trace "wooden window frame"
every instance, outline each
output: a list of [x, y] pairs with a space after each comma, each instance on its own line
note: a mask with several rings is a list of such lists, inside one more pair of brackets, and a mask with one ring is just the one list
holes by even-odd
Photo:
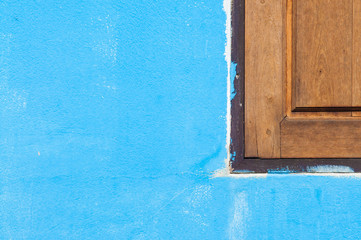
[[341, 169], [352, 169], [354, 173], [361, 172], [361, 159], [349, 158], [333, 158], [295, 159], [287, 159], [283, 158], [273, 159], [247, 158], [245, 156], [245, 80], [245, 0], [233, 0], [232, 9], [232, 19], [231, 23], [232, 29], [232, 47], [231, 60], [236, 66], [236, 74], [233, 81], [234, 89], [234, 96], [231, 100], [231, 129], [230, 133], [231, 137], [230, 150], [230, 165], [231, 173], [319, 173], [331, 173], [350, 173], [350, 171], [344, 171]]

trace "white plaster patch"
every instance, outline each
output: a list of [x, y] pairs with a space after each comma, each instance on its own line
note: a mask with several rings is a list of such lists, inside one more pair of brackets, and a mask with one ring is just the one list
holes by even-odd
[[317, 166], [307, 167], [307, 172], [316, 173], [354, 173], [354, 170], [351, 168], [347, 166], [342, 166], [328, 165], [324, 165], [322, 166]]
[[117, 61], [118, 43], [116, 33], [116, 26], [114, 22], [112, 20], [110, 15], [109, 14], [105, 16], [100, 16], [96, 18], [91, 18], [92, 24], [93, 25], [98, 26], [97, 30], [102, 33], [103, 38], [99, 39], [95, 39], [93, 44], [92, 49], [100, 54], [105, 57], [109, 59], [114, 63]]
[[10, 71], [9, 58], [11, 54], [11, 46], [13, 39], [13, 34], [6, 34], [0, 33], [0, 106], [3, 111], [21, 111], [26, 109], [27, 103], [26, 93], [25, 90], [18, 90], [14, 89], [9, 86], [8, 81], [10, 78]]
[[211, 186], [207, 185], [199, 185], [192, 189], [193, 190], [186, 199], [188, 204], [183, 207], [183, 213], [184, 213], [191, 216], [192, 221], [193, 221], [200, 226], [209, 226], [209, 221], [208, 223], [207, 218], [204, 212], [198, 210], [203, 207], [204, 207], [204, 203], [209, 201], [212, 197], [212, 195]]
[[232, 240], [239, 240], [246, 239], [246, 227], [247, 219], [249, 216], [249, 210], [247, 200], [247, 196], [245, 192], [241, 192], [236, 195], [234, 199], [233, 210], [233, 217], [230, 223], [229, 228], [229, 239]]
[[227, 79], [227, 134], [226, 139], [227, 159], [225, 160], [226, 168], [228, 169], [228, 173], [230, 171], [229, 167], [230, 157], [230, 144], [231, 138], [230, 140], [231, 118], [231, 40], [232, 36], [231, 21], [231, 0], [224, 0], [223, 5], [223, 10], [225, 11], [226, 15], [226, 30], [225, 30], [227, 41], [226, 40], [225, 50], [225, 54], [224, 52], [226, 63], [227, 61], [227, 72], [228, 70]]
[[194, 207], [199, 207], [203, 202], [208, 200], [211, 196], [210, 197], [211, 191], [210, 193], [211, 187], [207, 185], [199, 185], [194, 188], [189, 198], [188, 197], [188, 202]]
[[271, 175], [267, 174], [250, 173], [234, 174], [230, 174], [230, 172], [229, 168], [224, 168], [222, 169], [216, 170], [211, 177], [213, 178], [224, 177], [241, 178], [265, 178]]

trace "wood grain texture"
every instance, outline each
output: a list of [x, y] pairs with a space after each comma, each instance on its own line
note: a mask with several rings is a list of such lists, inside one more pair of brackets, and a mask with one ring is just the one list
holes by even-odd
[[282, 70], [283, 38], [283, 1], [277, 0], [258, 1], [246, 0], [245, 27], [245, 126], [245, 157], [280, 158], [280, 131], [279, 124], [282, 119], [282, 86], [283, 74]]
[[322, 119], [292, 118], [294, 119], [285, 118], [281, 123], [281, 157], [284, 158], [361, 158], [361, 120], [356, 118]]
[[283, 98], [284, 116], [289, 116], [292, 112], [292, 86], [293, 68], [292, 70], [293, 62], [293, 0], [285, 0], [285, 12], [284, 23], [285, 29], [283, 38], [284, 40], [284, 50], [283, 54], [285, 62], [283, 71], [284, 75], [283, 94]]
[[295, 107], [346, 107], [351, 106], [352, 102], [351, 90], [352, 86], [352, 27], [353, 5], [352, 0], [296, 0], [294, 4], [294, 54], [293, 101], [292, 105]]
[[284, 36], [285, 41], [284, 44], [284, 58], [286, 61], [284, 65], [285, 66], [284, 73], [285, 77], [284, 92], [284, 116], [295, 117], [311, 117], [309, 118], [320, 117], [324, 118], [333, 117], [346, 117], [351, 116], [351, 112], [292, 112], [293, 107], [292, 106], [292, 91], [293, 74], [294, 70], [293, 69], [294, 65], [293, 62], [295, 61], [294, 56], [294, 45], [293, 37], [295, 30], [296, 24], [294, 24], [294, 13], [296, 8], [293, 5], [295, 0], [285, 0], [286, 17], [284, 19], [284, 23], [285, 27]]
[[[353, 1], [353, 57], [352, 68], [353, 72], [352, 79], [352, 106], [361, 106], [361, 1]], [[351, 116], [361, 116], [361, 112], [353, 112]]]

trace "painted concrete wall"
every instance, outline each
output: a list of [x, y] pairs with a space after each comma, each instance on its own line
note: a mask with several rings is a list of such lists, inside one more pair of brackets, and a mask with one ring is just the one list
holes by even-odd
[[359, 239], [361, 230], [361, 180], [356, 178], [315, 177], [285, 175], [262, 178], [233, 179], [229, 178], [211, 178], [213, 171], [224, 167], [226, 152], [227, 65], [224, 58], [226, 17], [221, 0], [190, 1], [142, 0], [127, 1], [111, 0], [74, 0], [70, 1], [40, 0], [18, 1], [2, 0], [0, 4], [0, 239], [324, 239]]

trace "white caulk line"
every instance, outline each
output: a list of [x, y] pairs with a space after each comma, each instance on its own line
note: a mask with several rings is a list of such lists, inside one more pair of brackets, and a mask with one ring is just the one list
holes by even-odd
[[230, 159], [230, 144], [231, 136], [230, 138], [231, 120], [231, 67], [231, 41], [232, 37], [231, 20], [231, 0], [224, 0], [223, 5], [223, 10], [225, 11], [226, 15], [226, 27], [225, 34], [226, 32], [226, 37], [225, 54], [224, 52], [226, 63], [227, 61], [227, 72], [228, 70], [227, 79], [227, 130], [226, 143], [227, 155], [227, 159], [225, 160], [226, 168], [230, 171], [229, 167]]

